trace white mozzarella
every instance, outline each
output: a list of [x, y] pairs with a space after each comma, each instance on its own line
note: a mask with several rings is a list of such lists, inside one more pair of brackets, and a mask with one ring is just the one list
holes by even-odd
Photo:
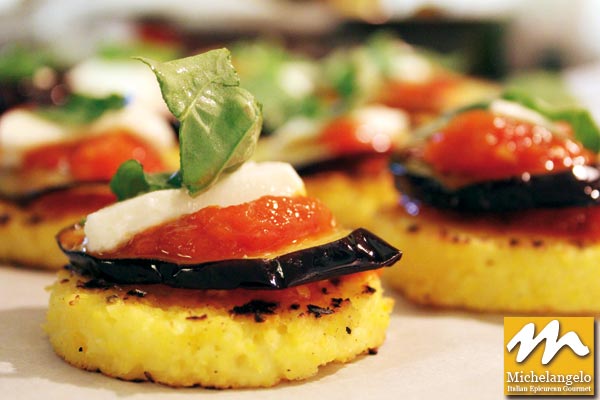
[[21, 159], [22, 153], [37, 146], [54, 143], [70, 139], [73, 134], [72, 130], [58, 123], [45, 119], [26, 109], [16, 108], [3, 114], [0, 120], [0, 148], [2, 151], [2, 166], [9, 167], [17, 166]]
[[247, 162], [234, 172], [224, 176], [209, 190], [195, 197], [191, 197], [185, 189], [171, 189], [152, 192], [114, 204], [88, 215], [84, 228], [87, 240], [87, 250], [91, 252], [111, 251], [131, 238], [137, 233], [187, 214], [193, 213], [205, 207], [212, 206], [226, 207], [251, 201], [267, 195], [282, 196], [291, 196], [305, 193], [303, 182], [291, 165], [278, 162], [269, 162], [259, 163]]
[[375, 150], [379, 152], [384, 152], [388, 151], [394, 146], [401, 146], [406, 144], [409, 139], [409, 126], [410, 122], [407, 114], [400, 110], [381, 105], [373, 105], [360, 108], [354, 111], [352, 115], [358, 124], [357, 131], [357, 136], [359, 140], [365, 143], [372, 143]]
[[541, 114], [518, 103], [502, 99], [497, 99], [492, 101], [489, 107], [490, 111], [495, 114], [511, 117], [516, 119], [534, 124], [548, 127], [552, 126], [552, 122], [542, 115]]
[[87, 136], [103, 134], [115, 129], [123, 129], [136, 136], [153, 146], [159, 151], [176, 146], [176, 141], [172, 129], [166, 119], [157, 113], [139, 105], [133, 104], [118, 110], [109, 111], [90, 124], [81, 126], [69, 126], [43, 118], [31, 110], [19, 108], [6, 112], [0, 119], [0, 147], [2, 154], [2, 167], [17, 167], [20, 163], [24, 152], [30, 149], [45, 145], [79, 139]]
[[432, 77], [434, 72], [432, 64], [424, 57], [415, 53], [405, 52], [392, 59], [391, 71], [391, 75], [396, 79], [407, 82], [421, 83], [429, 81]]
[[90, 134], [101, 134], [115, 128], [122, 128], [142, 139], [159, 150], [174, 147], [176, 144], [175, 136], [171, 127], [166, 119], [161, 115], [138, 104], [131, 104], [119, 110], [107, 112], [92, 124], [89, 131]]
[[129, 101], [146, 106], [152, 110], [167, 114], [168, 110], [163, 100], [159, 85], [154, 74], [148, 66], [137, 60], [107, 60], [100, 58], [90, 58], [73, 67], [67, 74], [66, 79], [70, 88], [75, 92], [97, 97], [102, 97], [114, 94], [119, 94], [127, 97]]

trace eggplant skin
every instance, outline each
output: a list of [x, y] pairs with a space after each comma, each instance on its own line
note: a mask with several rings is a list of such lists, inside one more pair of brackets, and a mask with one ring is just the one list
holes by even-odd
[[[231, 259], [197, 264], [177, 264], [158, 260], [144, 259], [101, 259], [88, 254], [80, 248], [72, 248], [61, 242], [62, 231], [57, 237], [60, 248], [66, 255], [70, 262], [67, 268], [80, 274], [97, 278], [93, 285], [130, 284], [163, 284], [173, 287], [193, 289], [233, 289], [237, 288], [256, 289], [281, 289], [348, 274], [391, 266], [401, 258], [402, 252], [365, 229], [356, 229], [346, 236], [335, 241], [270, 258]], [[82, 229], [79, 225], [74, 225], [66, 230]]]
[[402, 194], [412, 200], [416, 200], [439, 209], [448, 209], [467, 212], [500, 212], [524, 210], [538, 208], [554, 208], [584, 206], [600, 205], [600, 172], [598, 165], [590, 166], [578, 166], [563, 172], [533, 175], [527, 175], [498, 180], [494, 180], [471, 184], [455, 189], [450, 189], [433, 177], [413, 172], [402, 161], [394, 160], [390, 165], [394, 178], [396, 187]]

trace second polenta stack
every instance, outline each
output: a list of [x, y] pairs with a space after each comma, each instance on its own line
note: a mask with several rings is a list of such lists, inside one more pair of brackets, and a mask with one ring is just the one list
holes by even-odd
[[486, 311], [580, 314], [600, 312], [599, 254], [600, 180], [597, 153], [600, 149], [600, 132], [587, 111], [579, 109], [556, 109], [518, 92], [507, 92], [500, 98], [451, 113], [420, 132], [414, 144], [394, 158], [391, 166], [402, 200], [400, 205], [381, 210], [371, 227], [394, 242], [410, 248], [401, 268], [387, 273], [390, 284], [400, 290], [410, 299], [421, 304]]

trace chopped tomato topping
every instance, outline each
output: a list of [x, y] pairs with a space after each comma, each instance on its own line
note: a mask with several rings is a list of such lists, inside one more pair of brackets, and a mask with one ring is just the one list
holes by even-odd
[[410, 113], [429, 112], [436, 113], [442, 111], [444, 107], [444, 98], [448, 90], [454, 87], [460, 82], [460, 77], [448, 74], [440, 74], [432, 79], [422, 82], [396, 81], [388, 83], [382, 93], [381, 103], [393, 107], [405, 110]]
[[115, 202], [117, 197], [112, 193], [108, 187], [89, 188], [84, 186], [78, 188], [62, 190], [47, 193], [39, 197], [30, 205], [30, 209], [37, 215], [43, 218], [63, 218], [67, 216], [76, 216], [78, 218]]
[[102, 180], [109, 180], [119, 167], [121, 163], [129, 159], [135, 159], [144, 165], [144, 169], [149, 172], [163, 171], [165, 167], [158, 152], [142, 140], [133, 135], [126, 132], [117, 132], [109, 134], [89, 137], [80, 141], [47, 145], [29, 151], [24, 155], [23, 164], [23, 169], [57, 169], [63, 172], [71, 174], [74, 178], [81, 181]]
[[382, 132], [374, 132], [372, 127], [367, 124], [362, 124], [358, 121], [350, 117], [346, 116], [335, 119], [326, 125], [320, 136], [321, 142], [325, 144], [330, 151], [337, 155], [346, 155], [370, 153], [386, 153], [393, 149], [392, 139], [388, 133]]
[[594, 154], [572, 139], [571, 129], [565, 123], [563, 135], [556, 135], [544, 127], [521, 121], [508, 117], [496, 115], [487, 110], [472, 110], [457, 115], [439, 132], [433, 135], [424, 148], [423, 159], [433, 166], [435, 170], [441, 173], [469, 177], [476, 180], [499, 179], [514, 176], [519, 176], [524, 173], [537, 174], [565, 170], [577, 165], [585, 165], [595, 159]]
[[124, 246], [114, 252], [102, 254], [101, 257], [118, 258], [153, 258], [182, 263], [195, 263], [247, 257], [261, 257], [285, 247], [331, 231], [335, 224], [331, 213], [327, 207], [317, 199], [305, 197], [287, 197], [265, 196], [247, 203], [226, 207], [213, 206], [202, 209], [197, 212], [149, 229], [138, 234]]

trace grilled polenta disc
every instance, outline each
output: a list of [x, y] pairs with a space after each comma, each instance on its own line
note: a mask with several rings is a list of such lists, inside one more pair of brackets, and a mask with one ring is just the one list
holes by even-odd
[[62, 271], [52, 288], [46, 330], [57, 354], [77, 367], [128, 380], [154, 381], [171, 386], [194, 386], [229, 388], [272, 386], [280, 381], [303, 379], [316, 374], [320, 366], [333, 362], [346, 362], [362, 354], [374, 353], [383, 342], [393, 301], [383, 296], [377, 273], [367, 272], [326, 280], [278, 291], [261, 291], [238, 289], [233, 291], [176, 289], [161, 285], [125, 285], [98, 287], [97, 282], [68, 271]]
[[34, 268], [52, 269], [56, 270], [64, 266], [68, 260], [56, 245], [55, 237], [56, 233], [67, 225], [84, 218], [87, 214], [115, 201], [115, 198], [106, 184], [83, 184], [75, 187], [59, 189], [38, 194], [24, 201], [11, 200], [5, 199], [0, 201], [0, 261], [18, 265], [23, 265]]
[[[172, 386], [198, 386], [221, 388], [269, 387], [283, 380], [303, 379], [314, 375], [322, 364], [348, 361], [364, 353], [373, 353], [384, 339], [393, 301], [383, 297], [377, 270], [400, 260], [401, 252], [365, 229], [347, 231], [338, 227], [330, 210], [318, 199], [306, 196], [305, 184], [290, 164], [279, 162], [247, 163], [260, 132], [261, 110], [250, 94], [239, 87], [227, 50], [223, 49], [163, 64], [150, 63], [157, 74], [165, 99], [180, 122], [181, 168], [176, 175], [146, 174], [140, 164], [132, 160], [122, 165], [110, 183], [120, 201], [88, 215], [84, 222], [65, 228], [56, 236], [60, 248], [69, 258], [68, 271], [61, 272], [51, 292], [46, 331], [57, 354], [75, 366], [127, 380], [148, 380]], [[195, 102], [182, 108], [182, 98]]]
[[401, 244], [411, 250], [403, 256], [402, 268], [384, 270], [383, 279], [411, 300], [421, 305], [470, 309], [482, 311], [577, 314], [600, 313], [600, 281], [596, 278], [600, 272], [600, 243], [564, 239], [555, 235], [526, 233], [500, 224], [488, 225], [484, 222], [435, 217], [425, 215], [411, 216], [398, 208], [383, 210], [376, 216], [372, 229], [395, 245]]

